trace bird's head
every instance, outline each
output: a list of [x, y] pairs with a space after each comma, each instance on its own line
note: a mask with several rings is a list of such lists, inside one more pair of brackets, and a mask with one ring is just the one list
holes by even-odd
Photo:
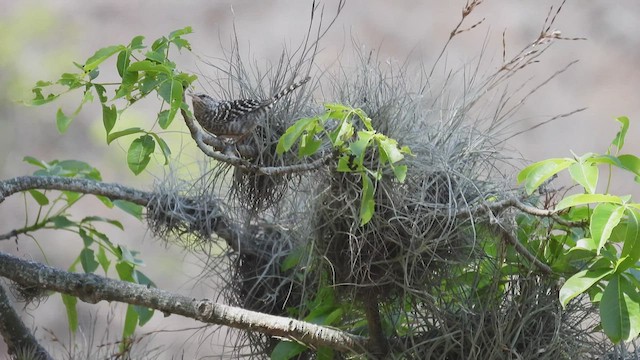
[[188, 95], [192, 98], [192, 100], [194, 117], [199, 120], [203, 114], [209, 109], [213, 109], [217, 106], [218, 102], [208, 95], [203, 93], [192, 93]]

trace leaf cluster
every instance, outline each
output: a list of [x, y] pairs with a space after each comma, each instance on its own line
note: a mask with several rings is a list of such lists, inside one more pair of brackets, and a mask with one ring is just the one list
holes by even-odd
[[[47, 229], [60, 230], [75, 233], [82, 241], [82, 249], [68, 269], [71, 273], [77, 271], [78, 266], [86, 273], [95, 273], [100, 269], [106, 274], [114, 268], [120, 280], [156, 287], [154, 283], [137, 268], [144, 265], [143, 261], [138, 257], [139, 253], [119, 244], [112, 242], [109, 237], [96, 226], [100, 223], [111, 225], [123, 231], [124, 227], [120, 221], [99, 216], [86, 216], [81, 219], [74, 219], [68, 210], [86, 195], [72, 191], [66, 191], [51, 193], [47, 191], [29, 190], [29, 195], [34, 199], [38, 206], [36, 218], [23, 228], [15, 230], [16, 234], [31, 234], [39, 230]], [[54, 160], [49, 162], [26, 156], [24, 161], [38, 168], [33, 174], [37, 176], [57, 176], [86, 179], [98, 181], [102, 180], [99, 170], [82, 161], [74, 160]], [[153, 311], [147, 308], [129, 305], [125, 319], [123, 338], [132, 336], [137, 326], [142, 326], [152, 318]], [[142, 219], [142, 206], [122, 200], [111, 200], [103, 196], [95, 195], [108, 208], [117, 207], [139, 219]], [[78, 328], [77, 298], [69, 295], [61, 294], [66, 310], [70, 329], [75, 333]]]
[[277, 147], [278, 154], [282, 154], [298, 144], [298, 156], [312, 156], [322, 151], [321, 145], [328, 141], [338, 158], [336, 168], [337, 172], [358, 174], [363, 182], [360, 197], [361, 204], [359, 213], [361, 225], [368, 223], [371, 219], [375, 211], [375, 202], [374, 197], [377, 181], [381, 179], [386, 169], [391, 169], [394, 177], [398, 182], [403, 183], [406, 177], [407, 165], [402, 163], [405, 155], [413, 155], [407, 146], [399, 147], [397, 141], [375, 130], [372, 125], [372, 121], [362, 109], [357, 109], [341, 104], [325, 104], [326, 113], [313, 117], [302, 118], [288, 128], [279, 141]]
[[540, 161], [522, 169], [517, 180], [523, 184], [530, 195], [563, 170], [567, 171], [573, 181], [578, 185], [582, 192], [564, 197], [554, 207], [562, 222], [551, 222], [546, 244], [541, 244], [543, 254], [555, 270], [568, 276], [559, 293], [561, 304], [565, 307], [572, 299], [587, 293], [592, 303], [599, 304], [602, 330], [615, 343], [635, 338], [640, 332], [640, 204], [633, 201], [630, 195], [621, 196], [609, 193], [609, 181], [603, 192], [598, 192], [600, 167], [606, 167], [611, 174], [613, 167], [634, 175], [635, 181], [640, 183], [640, 158], [632, 154], [621, 154], [629, 126], [629, 118], [619, 116], [620, 129], [605, 154], [589, 153], [571, 158], [557, 158]]
[[[155, 120], [161, 129], [167, 129], [181, 109], [189, 111], [184, 99], [184, 89], [197, 80], [195, 75], [179, 71], [169, 57], [171, 48], [190, 50], [190, 43], [182, 37], [192, 32], [190, 26], [154, 40], [150, 46], [144, 44], [144, 36], [135, 36], [129, 44], [108, 46], [98, 50], [82, 64], [74, 63], [78, 71], [64, 74], [56, 81], [39, 81], [32, 90], [34, 97], [24, 103], [36, 106], [50, 103], [66, 93], [76, 90], [83, 91], [82, 101], [72, 113], [68, 113], [59, 107], [56, 114], [56, 124], [59, 132], [64, 133], [86, 103], [92, 102], [96, 96], [102, 106], [102, 119], [108, 144], [119, 138], [136, 134], [140, 135], [130, 142], [127, 154], [127, 165], [132, 172], [137, 175], [143, 171], [149, 163], [151, 155], [155, 152], [157, 143], [167, 165], [171, 152], [169, 146], [157, 132], [137, 127], [133, 127], [117, 130], [116, 126], [123, 112], [139, 100], [153, 93], [157, 94], [163, 102]], [[99, 82], [100, 69], [106, 61], [114, 58], [119, 80], [115, 83]], [[117, 86], [111, 91], [107, 90], [109, 86]]]

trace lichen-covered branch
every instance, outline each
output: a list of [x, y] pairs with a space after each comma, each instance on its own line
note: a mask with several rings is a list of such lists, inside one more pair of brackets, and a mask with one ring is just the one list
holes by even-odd
[[29, 359], [46, 360], [53, 359], [48, 353], [37, 341], [33, 335], [24, 324], [12, 305], [5, 291], [4, 287], [0, 284], [0, 320], [0, 335], [8, 346], [9, 354], [17, 358], [24, 358], [17, 355], [20, 354], [29, 354]]
[[152, 197], [152, 193], [139, 190], [113, 183], [105, 183], [87, 179], [49, 176], [23, 176], [1, 181], [0, 182], [0, 203], [4, 202], [5, 198], [18, 192], [35, 189], [48, 190], [73, 191], [79, 193], [105, 196], [113, 200], [117, 199], [121, 200], [125, 200], [139, 205], [146, 206]]
[[269, 335], [287, 338], [316, 347], [327, 346], [342, 352], [364, 353], [366, 338], [344, 332], [289, 318], [273, 316], [216, 303], [209, 300], [199, 300], [179, 295], [163, 290], [107, 278], [93, 274], [71, 273], [53, 268], [33, 261], [26, 260], [0, 252], [0, 275], [24, 286], [31, 286], [75, 296], [88, 303], [96, 303], [100, 301], [114, 301], [151, 308], [165, 313], [181, 315], [207, 323], [227, 326], [243, 330], [261, 332]]

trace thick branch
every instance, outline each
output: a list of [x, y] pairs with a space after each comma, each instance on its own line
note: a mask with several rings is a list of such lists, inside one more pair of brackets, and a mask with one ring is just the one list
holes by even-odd
[[13, 307], [5, 291], [4, 287], [0, 284], [0, 320], [0, 334], [8, 346], [9, 354], [18, 359], [18, 354], [30, 354], [25, 358], [41, 360], [48, 360], [53, 358], [48, 353], [37, 341], [33, 335], [24, 324]]
[[0, 252], [0, 275], [24, 286], [31, 286], [63, 293], [77, 297], [85, 302], [96, 303], [103, 300], [120, 302], [147, 307], [166, 313], [180, 315], [208, 323], [222, 325], [244, 330], [261, 332], [269, 335], [288, 338], [313, 346], [327, 346], [342, 352], [364, 353], [366, 338], [293, 319], [264, 314], [220, 304], [207, 300], [199, 300], [171, 293], [167, 291], [102, 277], [94, 274], [71, 273], [53, 268], [33, 261], [25, 260]]
[[50, 190], [71, 191], [86, 194], [100, 195], [112, 199], [125, 200], [139, 205], [146, 206], [152, 197], [152, 193], [135, 189], [114, 183], [107, 183], [86, 179], [49, 176], [22, 176], [7, 180], [0, 181], [0, 203], [4, 202], [5, 198], [18, 192], [36, 189]]
[[[45, 177], [37, 176], [24, 176], [11, 179], [0, 181], [0, 204], [7, 197], [19, 192], [35, 189], [46, 190], [72, 191], [84, 194], [101, 195], [113, 200], [126, 200], [147, 207], [158, 205], [159, 198], [152, 192], [147, 192], [124, 186], [119, 184], [107, 183], [86, 179], [49, 176]], [[226, 215], [219, 212], [215, 212], [216, 219], [210, 219], [215, 225], [212, 230], [234, 250], [238, 251], [260, 253], [259, 247], [249, 241], [242, 241], [241, 228], [232, 222]], [[5, 234], [0, 234], [0, 240], [9, 239], [30, 231], [27, 227], [19, 230], [13, 230]], [[206, 204], [210, 206], [218, 206], [215, 204]], [[192, 200], [185, 199], [185, 203]]]
[[378, 297], [374, 294], [370, 294], [363, 299], [364, 308], [368, 326], [370, 339], [369, 341], [370, 355], [378, 359], [384, 359], [387, 355], [389, 351], [389, 344], [383, 332], [378, 303]]

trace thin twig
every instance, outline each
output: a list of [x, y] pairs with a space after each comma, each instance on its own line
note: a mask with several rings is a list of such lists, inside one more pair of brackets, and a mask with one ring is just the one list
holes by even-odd
[[541, 261], [534, 255], [521, 243], [510, 233], [498, 224], [493, 227], [499, 232], [499, 234], [502, 238], [502, 240], [512, 245], [516, 251], [527, 259], [535, 265], [539, 269], [544, 273], [548, 275], [553, 274], [553, 270], [547, 265]]

